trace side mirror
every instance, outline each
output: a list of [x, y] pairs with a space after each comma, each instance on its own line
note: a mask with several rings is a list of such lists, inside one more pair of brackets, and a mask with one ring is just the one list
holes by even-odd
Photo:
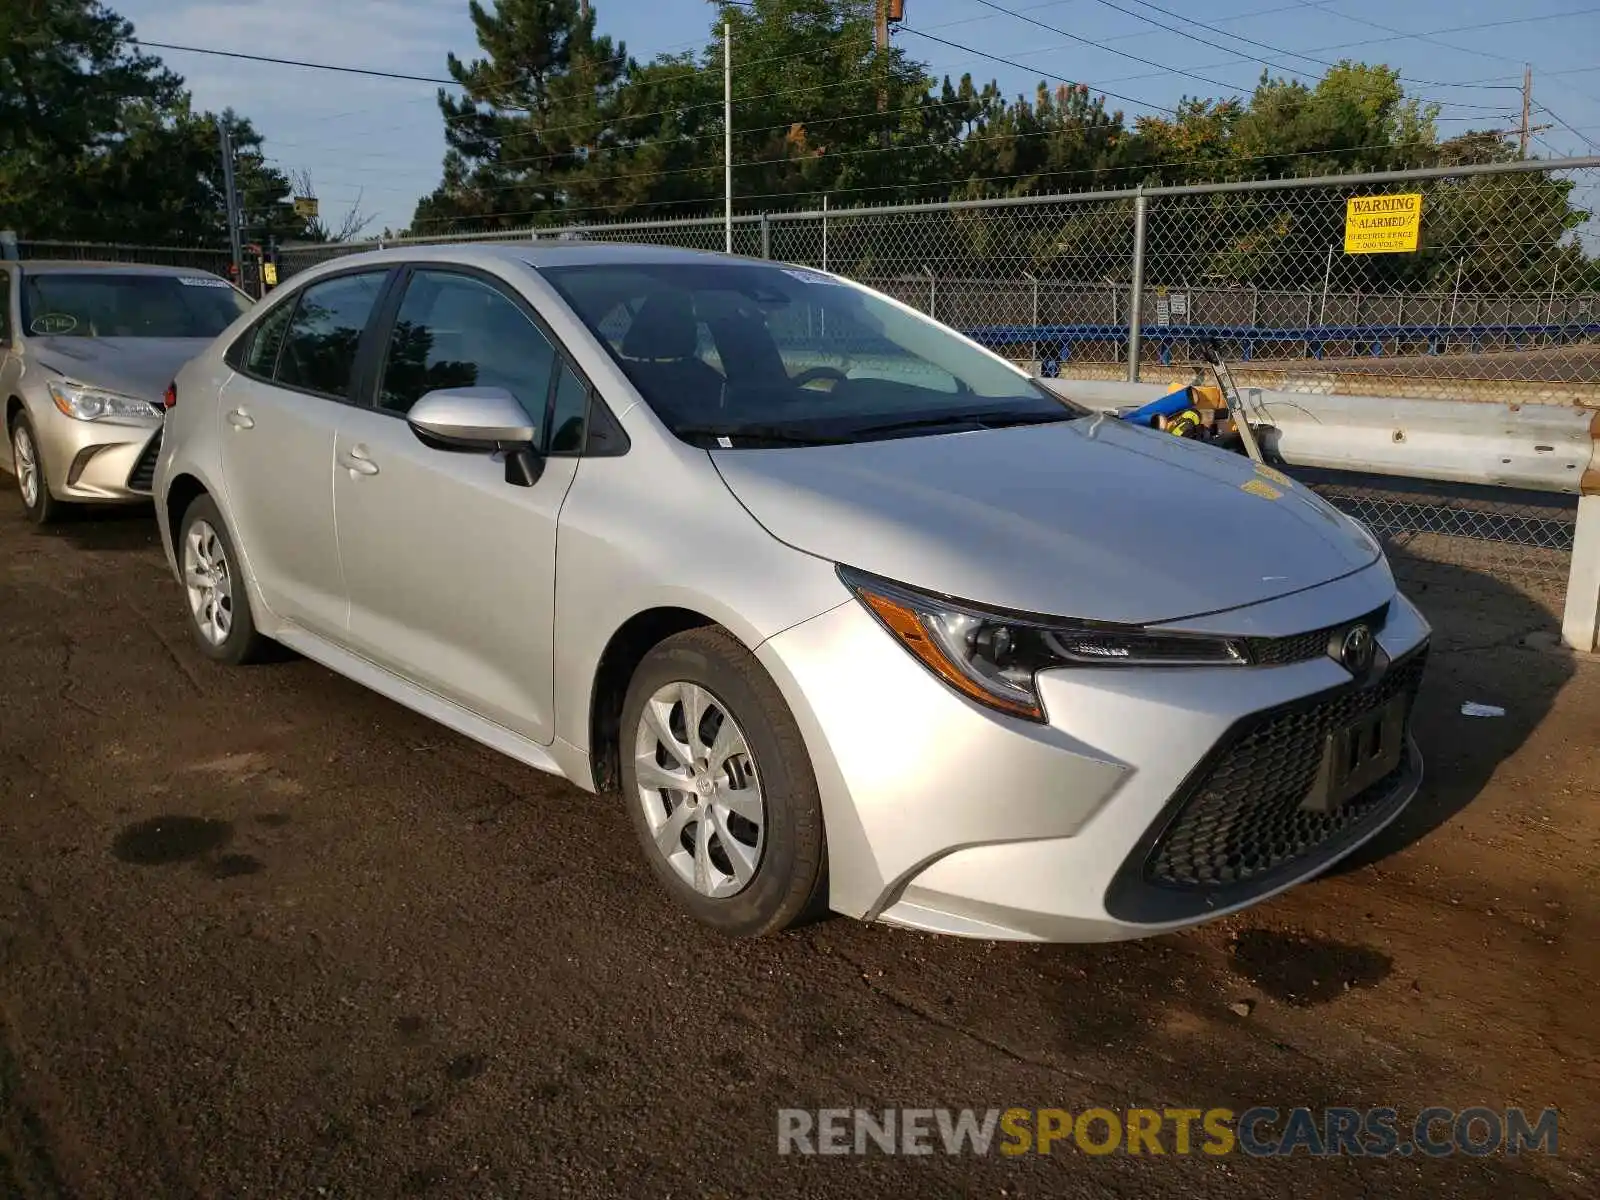
[[543, 460], [534, 446], [539, 431], [510, 391], [496, 387], [465, 387], [434, 390], [420, 397], [407, 414], [407, 422], [415, 435], [426, 445], [440, 449], [486, 453], [505, 452], [506, 482], [521, 486], [533, 486], [542, 472]]

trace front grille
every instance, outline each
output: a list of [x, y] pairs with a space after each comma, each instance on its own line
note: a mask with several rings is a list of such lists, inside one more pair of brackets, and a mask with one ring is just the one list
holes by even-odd
[[1365, 622], [1374, 633], [1382, 629], [1387, 616], [1388, 604], [1381, 607], [1357, 619], [1299, 634], [1273, 638], [1265, 637], [1246, 638], [1252, 664], [1264, 666], [1280, 666], [1311, 660], [1328, 655], [1336, 633]]
[[1394, 665], [1375, 685], [1364, 689], [1346, 688], [1318, 700], [1260, 714], [1244, 723], [1212, 756], [1187, 799], [1147, 854], [1144, 875], [1149, 883], [1178, 888], [1216, 888], [1253, 882], [1320, 849], [1361, 825], [1382, 808], [1409, 765], [1404, 759], [1392, 774], [1331, 811], [1310, 811], [1300, 806], [1315, 782], [1328, 735], [1403, 695], [1409, 710], [1422, 676], [1425, 654], [1423, 650]]
[[131, 470], [126, 482], [129, 490], [146, 493], [152, 493], [156, 463], [161, 447], [162, 431], [158, 430], [148, 442]]

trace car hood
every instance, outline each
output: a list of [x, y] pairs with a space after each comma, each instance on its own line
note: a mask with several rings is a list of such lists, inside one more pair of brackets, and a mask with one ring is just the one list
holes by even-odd
[[1381, 553], [1373, 538], [1307, 489], [1242, 457], [1104, 416], [1047, 425], [790, 449], [721, 449], [708, 452], [734, 495], [771, 534], [796, 548], [926, 590], [998, 608], [1116, 622], [1149, 623], [1226, 610], [1301, 590], [1369, 566]]
[[30, 344], [41, 364], [78, 382], [133, 395], [159, 403], [165, 389], [185, 364], [205, 350], [212, 341], [208, 338], [113, 338], [32, 338]]

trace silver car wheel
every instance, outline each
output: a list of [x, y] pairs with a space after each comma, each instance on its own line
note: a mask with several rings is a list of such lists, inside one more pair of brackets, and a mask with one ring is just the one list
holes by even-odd
[[183, 575], [192, 616], [201, 634], [210, 644], [219, 646], [227, 640], [233, 624], [232, 577], [226, 551], [215, 529], [205, 520], [197, 520], [189, 528], [184, 542]]
[[37, 503], [41, 484], [36, 450], [26, 427], [19, 424], [13, 435], [13, 457], [20, 490], [25, 504], [31, 508]]
[[764, 849], [765, 803], [756, 764], [744, 732], [722, 701], [702, 686], [678, 681], [658, 689], [643, 706], [634, 747], [638, 796], [656, 848], [682, 880], [703, 896], [720, 899], [740, 893], [754, 878]]

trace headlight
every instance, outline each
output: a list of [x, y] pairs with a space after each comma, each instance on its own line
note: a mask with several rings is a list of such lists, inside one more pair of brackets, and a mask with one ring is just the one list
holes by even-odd
[[985, 611], [942, 597], [930, 595], [841, 566], [840, 577], [877, 619], [910, 653], [949, 685], [974, 700], [1008, 714], [1042, 722], [1046, 717], [1035, 685], [1035, 674], [1044, 669], [1067, 667], [1099, 668], [1123, 666], [1235, 666], [1248, 664], [1250, 657], [1241, 639], [1147, 631], [1141, 628], [1052, 620]]
[[89, 421], [107, 418], [160, 416], [162, 412], [160, 406], [144, 399], [63, 379], [48, 381], [47, 388], [57, 408], [64, 414], [75, 419]]

